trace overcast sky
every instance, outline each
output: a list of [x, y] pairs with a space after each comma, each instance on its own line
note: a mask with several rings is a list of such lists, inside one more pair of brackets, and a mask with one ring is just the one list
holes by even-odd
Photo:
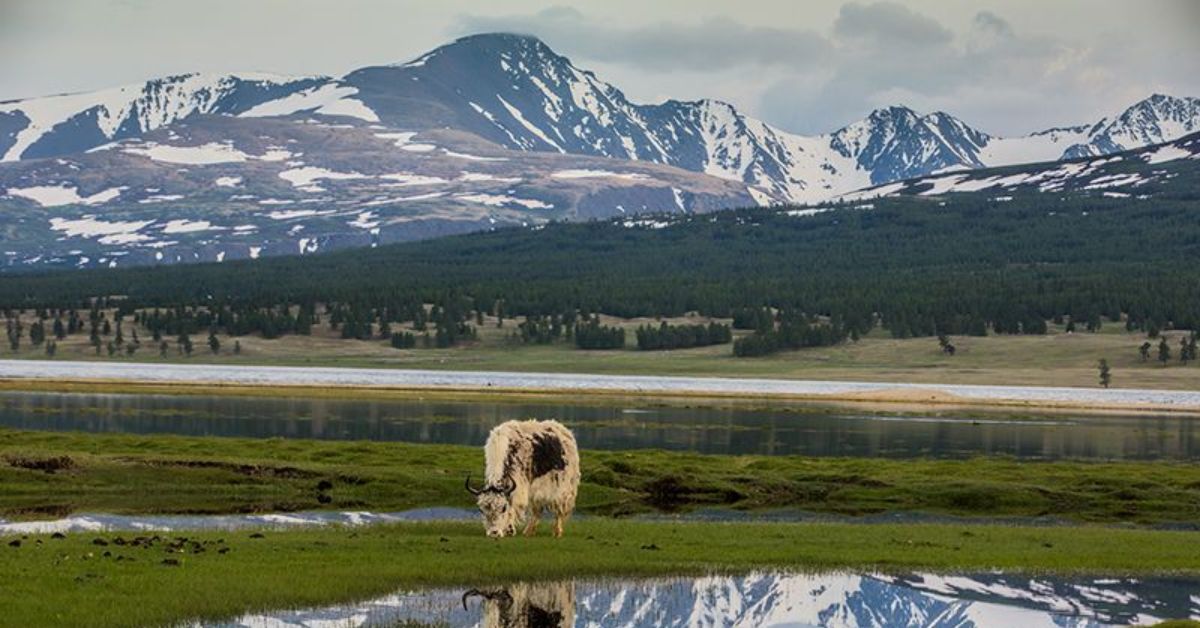
[[536, 34], [580, 67], [593, 70], [638, 102], [710, 97], [728, 101], [753, 116], [797, 133], [830, 131], [882, 105], [905, 104], [921, 111], [944, 110], [987, 132], [1009, 134], [1095, 120], [1154, 92], [1200, 96], [1200, 0], [918, 0], [894, 2], [827, 0], [606, 0], [567, 2], [508, 1], [262, 0], [0, 0], [0, 100], [101, 88], [182, 72], [253, 70], [290, 74], [341, 74], [361, 66], [408, 60], [459, 35], [491, 30]]

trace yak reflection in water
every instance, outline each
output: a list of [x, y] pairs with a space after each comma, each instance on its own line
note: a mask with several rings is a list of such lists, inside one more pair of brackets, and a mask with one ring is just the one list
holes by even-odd
[[536, 584], [520, 583], [497, 589], [471, 589], [462, 595], [463, 610], [468, 610], [468, 602], [474, 598], [479, 598], [482, 611], [482, 625], [486, 628], [569, 628], [575, 626], [575, 587], [573, 582], [538, 583]]

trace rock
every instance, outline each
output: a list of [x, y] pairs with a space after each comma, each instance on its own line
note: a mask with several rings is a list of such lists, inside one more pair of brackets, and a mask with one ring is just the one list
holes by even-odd
[[261, 533], [255, 532], [250, 535], [249, 538], [254, 539], [258, 539], [265, 538], [265, 536]]
[[181, 561], [178, 559], [172, 558], [162, 559], [161, 564], [167, 566], [181, 566]]
[[321, 480], [317, 485], [317, 490], [322, 492], [327, 491], [333, 488], [333, 484], [328, 480]]
[[7, 544], [11, 547], [18, 548], [20, 547], [22, 543], [20, 539], [14, 539]]
[[323, 493], [317, 496], [317, 501], [321, 504], [328, 504], [332, 502], [332, 498], [328, 495]]
[[109, 546], [109, 542], [102, 538], [95, 538], [92, 542], [93, 545], [100, 546]]
[[50, 537], [50, 538], [55, 539], [65, 539], [66, 535], [60, 532], [54, 532]]

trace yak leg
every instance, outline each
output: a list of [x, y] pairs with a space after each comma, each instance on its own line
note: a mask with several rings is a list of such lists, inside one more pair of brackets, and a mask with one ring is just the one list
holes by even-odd
[[569, 515], [560, 511], [556, 511], [555, 515], [554, 534], [554, 538], [561, 538], [563, 534], [563, 530], [565, 522]]
[[524, 532], [525, 536], [530, 537], [535, 536], [537, 527], [540, 522], [541, 512], [540, 508], [531, 507], [530, 509], [528, 518]]

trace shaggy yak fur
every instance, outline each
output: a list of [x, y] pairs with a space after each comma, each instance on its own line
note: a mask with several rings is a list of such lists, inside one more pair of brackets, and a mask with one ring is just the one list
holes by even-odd
[[476, 496], [488, 537], [499, 538], [515, 535], [518, 524], [525, 522], [524, 535], [533, 536], [543, 511], [547, 510], [555, 516], [554, 535], [561, 538], [564, 524], [574, 510], [580, 476], [579, 455], [574, 435], [557, 421], [506, 421], [492, 430], [485, 445], [485, 486], [481, 489], [472, 488], [469, 475], [466, 482], [466, 489]]

